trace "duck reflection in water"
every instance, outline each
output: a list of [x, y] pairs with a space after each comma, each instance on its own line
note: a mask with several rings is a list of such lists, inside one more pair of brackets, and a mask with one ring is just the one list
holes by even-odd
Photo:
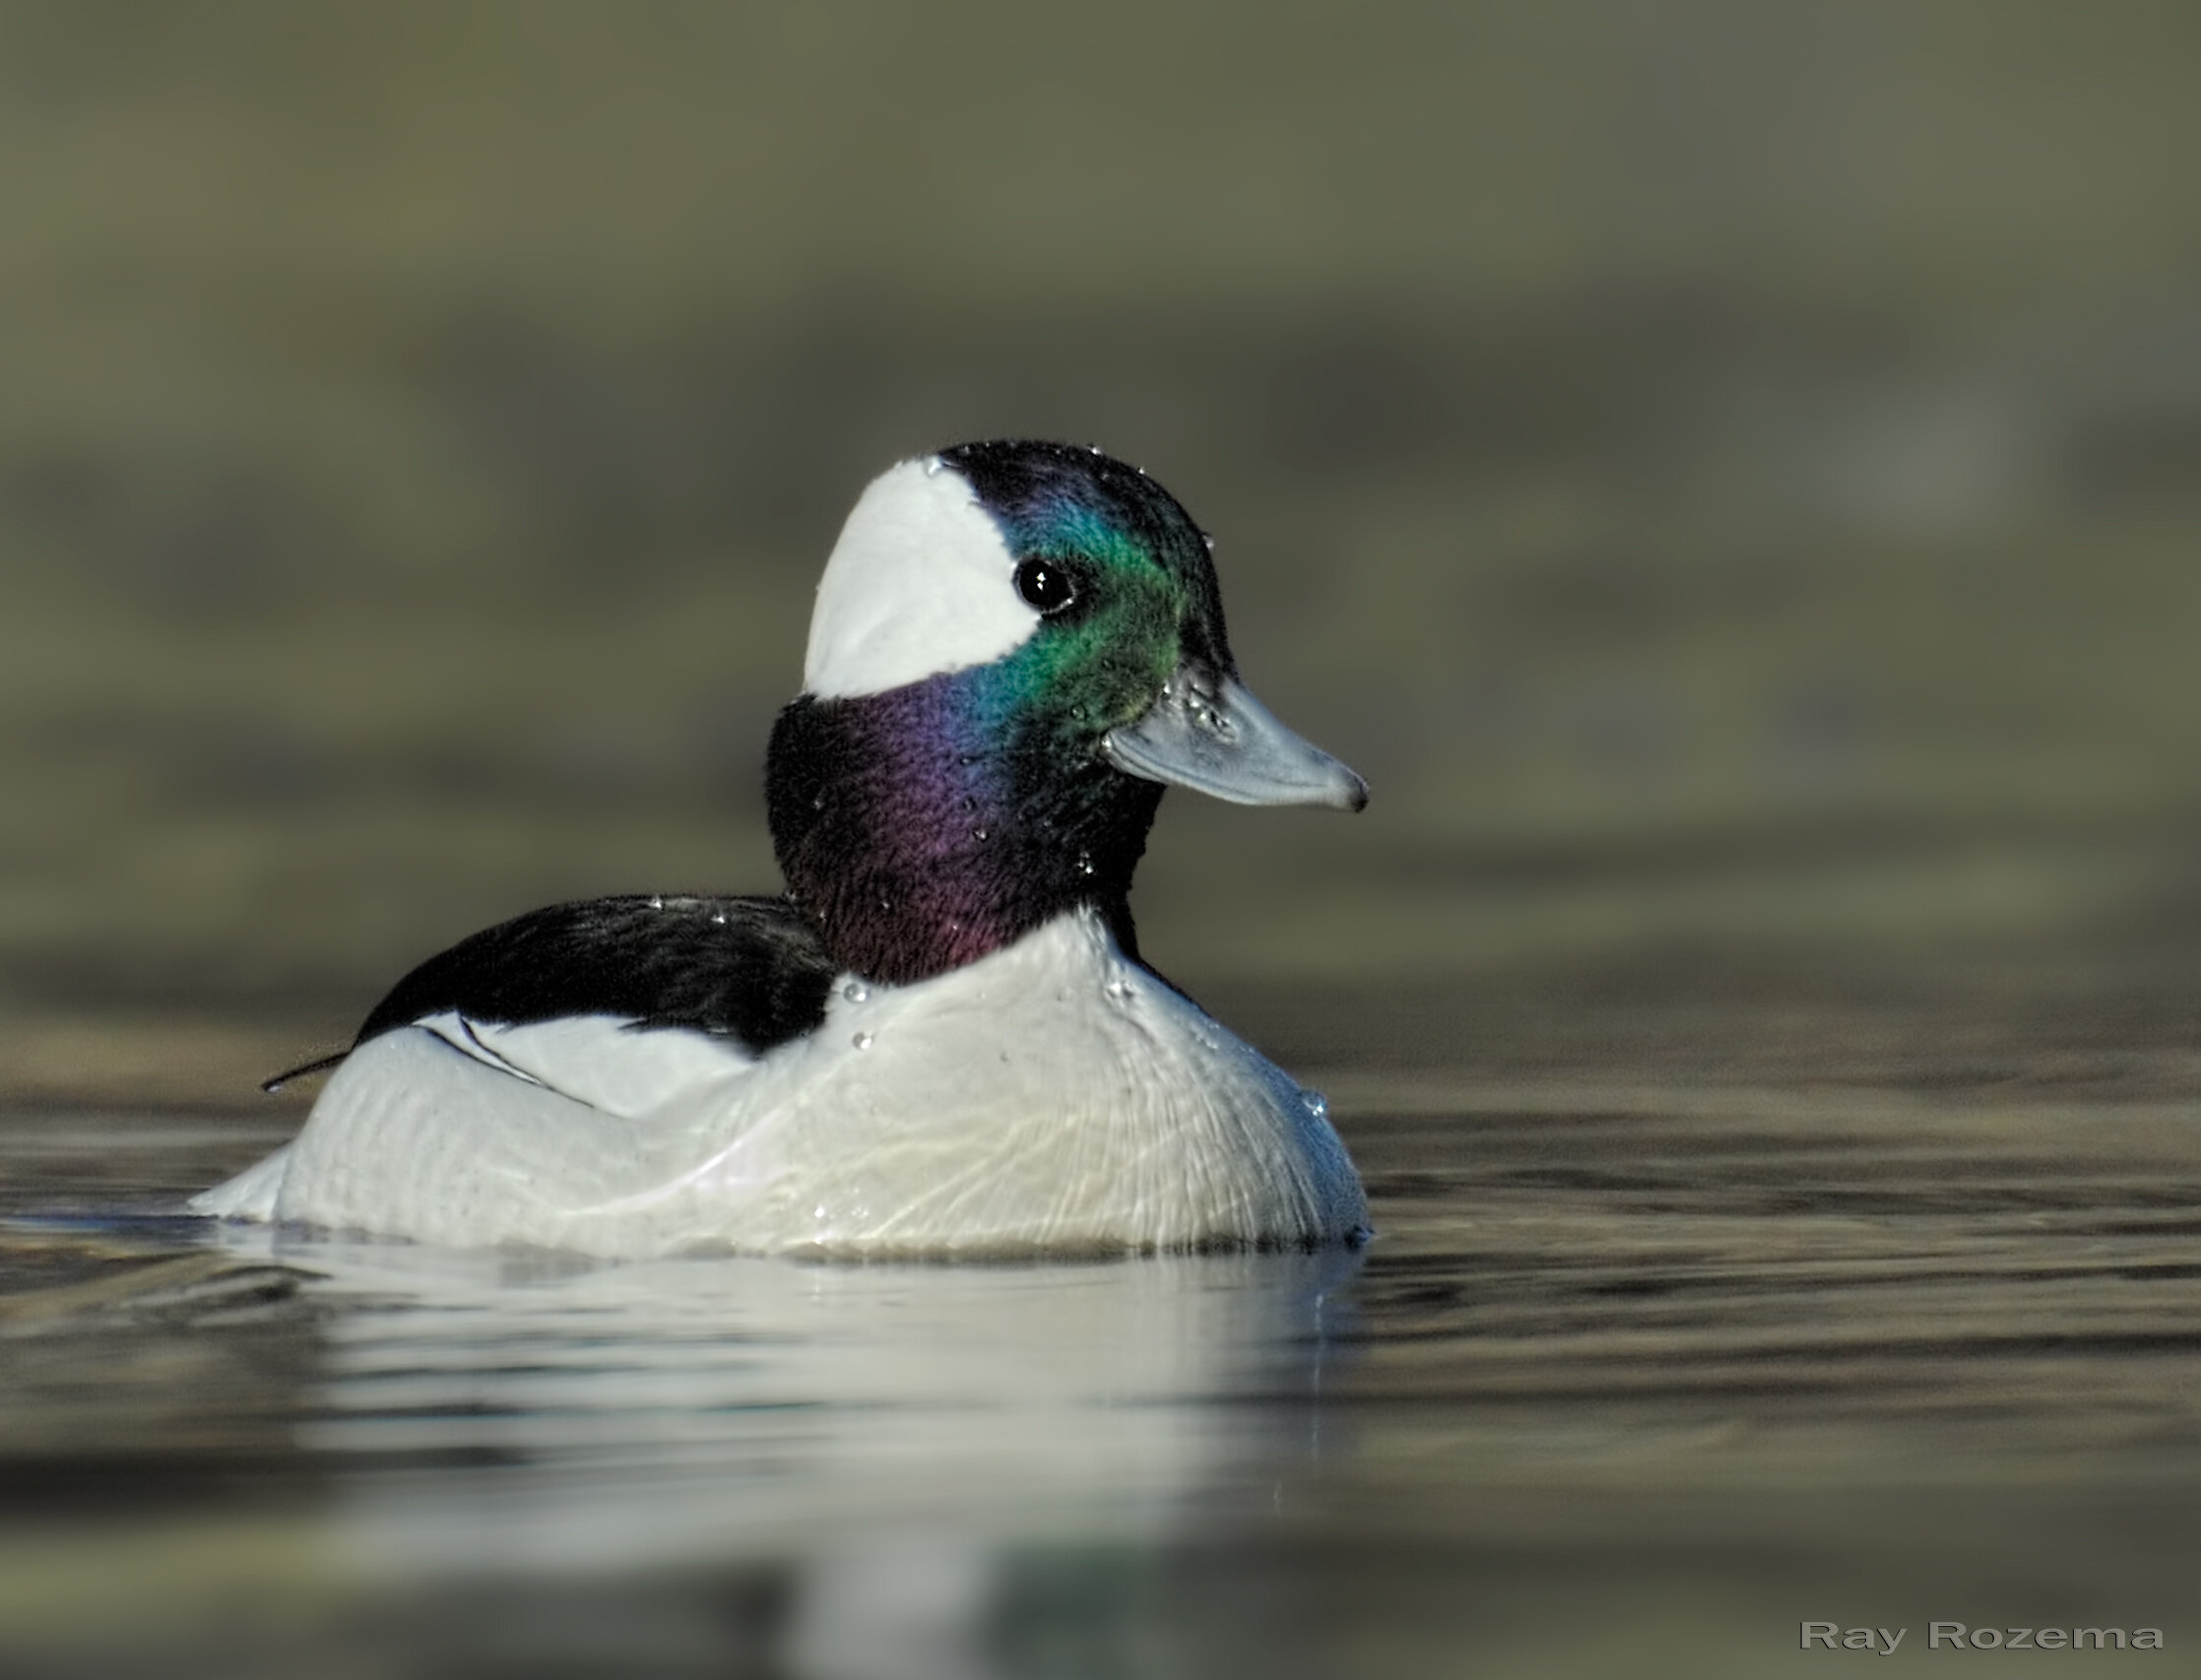
[[301, 1269], [325, 1307], [325, 1385], [303, 1445], [347, 1464], [330, 1525], [348, 1574], [405, 1584], [676, 1577], [701, 1570], [780, 1564], [791, 1585], [775, 1640], [789, 1673], [923, 1679], [996, 1674], [989, 1634], [1015, 1560], [1068, 1548], [1134, 1547], [1189, 1536], [1242, 1506], [1255, 1516], [1326, 1453], [1316, 1402], [1345, 1327], [1339, 1290], [1361, 1263], [1358, 1251], [1162, 1257], [1139, 1261], [998, 1265], [803, 1264], [753, 1257], [598, 1263], [558, 1255], [465, 1251], [227, 1226], [227, 1246]]

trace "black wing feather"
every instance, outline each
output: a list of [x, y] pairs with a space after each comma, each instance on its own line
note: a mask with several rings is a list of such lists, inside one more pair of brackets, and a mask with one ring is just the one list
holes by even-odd
[[363, 1022], [354, 1046], [445, 1009], [496, 1024], [522, 1024], [574, 1015], [609, 1015], [631, 1019], [637, 1029], [684, 1028], [732, 1038], [756, 1055], [814, 1029], [823, 1019], [834, 967], [808, 921], [784, 898], [626, 895], [547, 907], [480, 932], [421, 964], [397, 984]]

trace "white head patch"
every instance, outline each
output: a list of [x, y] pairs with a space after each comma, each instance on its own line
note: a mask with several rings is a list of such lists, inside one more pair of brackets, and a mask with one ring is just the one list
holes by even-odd
[[991, 662], [1024, 642], [1040, 619], [1014, 587], [1015, 558], [965, 478], [933, 457], [899, 464], [870, 484], [852, 510], [820, 579], [809, 639], [804, 679], [806, 692], [821, 697], [847, 697], [884, 691], [934, 676]]

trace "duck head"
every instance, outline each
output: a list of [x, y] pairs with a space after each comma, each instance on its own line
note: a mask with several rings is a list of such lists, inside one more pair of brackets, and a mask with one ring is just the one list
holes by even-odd
[[1135, 956], [1127, 893], [1165, 784], [1183, 785], [1237, 804], [1363, 807], [1367, 788], [1355, 773], [1285, 729], [1237, 679], [1207, 540], [1176, 500], [1143, 473], [1095, 451], [1050, 442], [969, 443], [892, 468], [864, 491], [827, 562], [811, 622], [803, 693], [780, 714], [767, 757], [768, 817], [789, 889], [843, 968], [883, 983], [912, 983], [972, 961], [1080, 905], [1096, 908]]

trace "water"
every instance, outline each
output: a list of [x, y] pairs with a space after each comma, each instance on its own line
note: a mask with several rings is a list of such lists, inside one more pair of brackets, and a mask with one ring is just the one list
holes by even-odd
[[[1927, 1625], [2162, 1627], [2167, 1649], [2115, 1657], [2115, 1673], [2190, 1672], [2201, 1458], [2201, 1189], [2188, 1105], [2022, 1084], [1989, 1100], [1831, 1080], [1518, 1077], [1335, 1067], [1332, 1108], [1366, 1174], [1381, 1236], [1363, 1255], [1249, 1255], [1050, 1266], [834, 1266], [741, 1259], [603, 1266], [547, 1254], [469, 1254], [297, 1233], [219, 1232], [171, 1213], [176, 1195], [255, 1158], [288, 1124], [202, 1115], [18, 1114], [5, 1129], [0, 1647], [24, 1674], [570, 1673], [956, 1676], [1212, 1673], [1759, 1674], [1815, 1671], [1801, 1622], [1912, 1628], [1890, 1671], [1931, 1666]], [[2099, 1673], [2093, 1651], [2028, 1658], [2052, 1672]]]

